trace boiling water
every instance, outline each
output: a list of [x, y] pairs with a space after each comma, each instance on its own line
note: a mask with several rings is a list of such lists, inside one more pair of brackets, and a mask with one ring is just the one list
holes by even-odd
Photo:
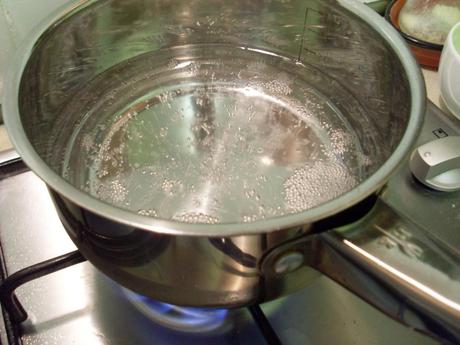
[[141, 215], [194, 223], [245, 222], [306, 210], [333, 199], [354, 187], [362, 177], [366, 160], [354, 131], [347, 120], [350, 114], [344, 114], [321, 90], [327, 90], [328, 83], [335, 84], [325, 75], [296, 61], [272, 53], [249, 48], [210, 45], [206, 46], [185, 46], [141, 55], [102, 73], [80, 92], [66, 110], [70, 114], [58, 129], [66, 140], [62, 173], [67, 180], [101, 200]]

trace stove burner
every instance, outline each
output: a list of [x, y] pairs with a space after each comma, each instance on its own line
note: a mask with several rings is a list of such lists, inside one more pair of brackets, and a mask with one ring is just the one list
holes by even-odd
[[167, 328], [179, 331], [198, 333], [199, 332], [207, 332], [215, 330], [222, 326], [228, 313], [228, 309], [210, 309], [202, 308], [182, 307], [156, 301], [145, 296], [138, 294], [124, 288], [123, 291], [136, 308], [155, 323]]

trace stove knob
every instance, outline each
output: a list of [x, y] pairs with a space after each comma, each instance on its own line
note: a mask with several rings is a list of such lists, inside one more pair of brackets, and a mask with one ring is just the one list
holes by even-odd
[[460, 136], [450, 136], [429, 142], [415, 149], [411, 156], [410, 163], [410, 169], [414, 176], [422, 183], [436, 190], [450, 192], [460, 190]]

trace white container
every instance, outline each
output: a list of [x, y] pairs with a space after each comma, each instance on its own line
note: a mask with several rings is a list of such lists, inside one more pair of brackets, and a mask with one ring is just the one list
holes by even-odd
[[455, 116], [460, 119], [460, 21], [451, 29], [445, 42], [440, 61], [439, 69], [439, 73], [441, 97], [449, 111]]

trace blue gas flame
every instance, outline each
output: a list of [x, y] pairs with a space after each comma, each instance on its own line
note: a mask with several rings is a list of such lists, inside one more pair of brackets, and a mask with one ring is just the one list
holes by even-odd
[[189, 332], [199, 332], [215, 330], [224, 324], [228, 311], [227, 309], [219, 309], [184, 307], [165, 303], [154, 300], [142, 295], [126, 290], [125, 292], [128, 297], [139, 310], [153, 321], [165, 327], [177, 330]]

